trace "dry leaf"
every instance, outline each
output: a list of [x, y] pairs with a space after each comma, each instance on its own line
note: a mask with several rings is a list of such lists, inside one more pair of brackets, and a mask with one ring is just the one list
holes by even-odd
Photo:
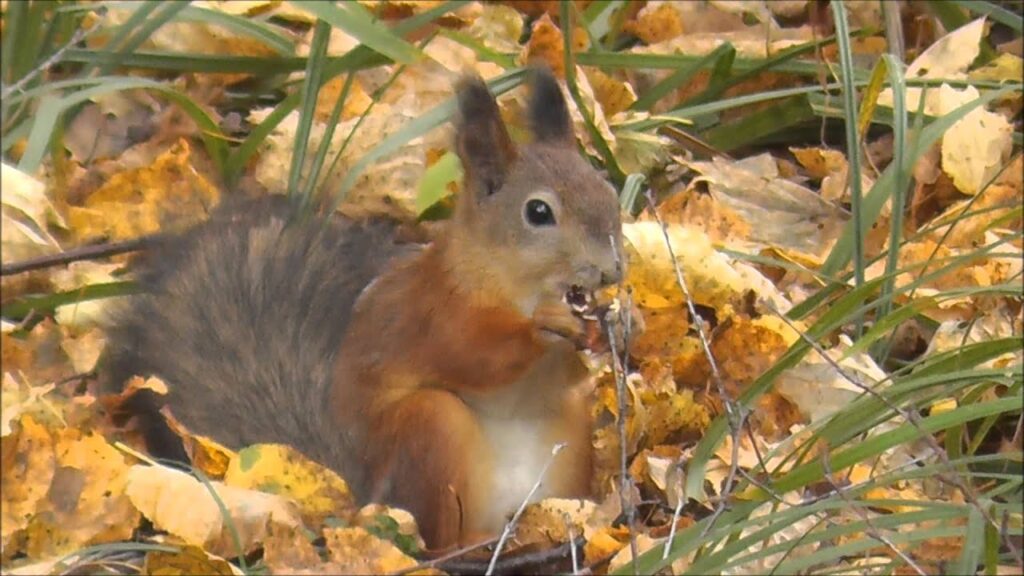
[[[210, 491], [214, 490], [229, 515], [243, 551], [248, 551], [265, 538], [271, 525], [280, 524], [290, 527], [299, 526], [301, 522], [291, 503], [282, 497], [261, 492], [226, 486], [219, 482], [211, 482], [206, 485], [186, 473], [168, 467], [135, 465], [127, 473], [127, 494], [133, 505], [150, 520], [156, 528], [163, 530], [189, 544], [199, 546], [212, 553], [236, 556], [238, 552], [231, 532], [225, 523], [223, 513]], [[187, 509], [182, 507], [181, 502], [189, 502]]]
[[0, 254], [5, 263], [57, 252], [61, 249], [49, 231], [51, 223], [64, 227], [46, 193], [45, 185], [31, 176], [3, 162], [0, 168], [0, 187], [4, 191], [0, 198], [0, 217], [3, 221], [0, 230]]
[[346, 482], [334, 472], [310, 460], [291, 447], [274, 444], [258, 444], [240, 450], [231, 460], [224, 478], [224, 483], [229, 486], [259, 490], [284, 497], [297, 503], [304, 523], [309, 526], [318, 526], [328, 517], [350, 519], [356, 511], [354, 500]]
[[848, 217], [844, 212], [806, 187], [780, 177], [776, 163], [768, 153], [736, 161], [717, 158], [709, 162], [694, 162], [689, 165], [701, 175], [688, 185], [689, 193], [697, 193], [698, 188], [705, 187], [716, 201], [723, 203], [748, 223], [751, 233], [747, 240], [747, 249], [751, 244], [774, 248], [815, 265], [820, 265], [830, 252]]
[[143, 573], [164, 576], [184, 576], [192, 574], [225, 575], [223, 576], [244, 574], [222, 558], [214, 556], [195, 546], [184, 546], [176, 553], [157, 551], [151, 551], [146, 554]]
[[130, 170], [114, 175], [101, 187], [89, 195], [82, 206], [68, 207], [68, 222], [77, 239], [84, 240], [100, 237], [124, 240], [159, 231], [167, 221], [182, 224], [193, 223], [205, 216], [219, 200], [219, 191], [193, 167], [190, 160], [191, 150], [186, 140], [182, 139], [158, 158], [151, 166]]
[[516, 527], [516, 546], [524, 546], [532, 544], [542, 544], [549, 548], [568, 541], [570, 536], [579, 537], [583, 535], [585, 525], [596, 510], [596, 504], [590, 501], [554, 498], [549, 498], [529, 505], [522, 514]]
[[395, 572], [418, 565], [416, 560], [403, 553], [395, 544], [377, 537], [361, 527], [350, 527], [348, 528], [329, 528], [324, 530], [330, 561], [336, 565], [338, 574], [381, 574]]

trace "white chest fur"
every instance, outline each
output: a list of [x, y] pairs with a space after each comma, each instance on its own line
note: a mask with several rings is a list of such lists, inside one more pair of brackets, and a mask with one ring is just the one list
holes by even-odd
[[[541, 473], [548, 462], [557, 439], [549, 433], [547, 422], [514, 418], [506, 419], [489, 418], [483, 422], [483, 431], [490, 448], [492, 461], [491, 500], [485, 507], [487, 512], [480, 519], [482, 529], [499, 531], [528, 495], [533, 486], [541, 477]], [[542, 479], [542, 485], [530, 501], [536, 501], [545, 497], [552, 479]]]
[[[566, 465], [574, 460], [567, 449], [552, 458], [552, 452], [556, 444], [570, 441], [566, 434], [576, 426], [566, 426], [564, 406], [573, 386], [587, 375], [570, 343], [560, 347], [555, 347], [517, 383], [475, 397], [465, 398], [477, 414], [484, 439], [484, 452], [478, 469], [487, 476], [481, 479], [486, 485], [484, 501], [478, 502], [480, 514], [476, 514], [476, 529], [492, 532], [500, 530], [525, 499], [536, 482], [541, 479], [541, 486], [530, 501], [536, 501], [552, 495], [565, 495], [566, 478], [561, 477]], [[551, 466], [543, 480], [541, 474], [550, 461]], [[590, 440], [575, 438], [578, 443]], [[589, 429], [581, 420], [579, 425]]]

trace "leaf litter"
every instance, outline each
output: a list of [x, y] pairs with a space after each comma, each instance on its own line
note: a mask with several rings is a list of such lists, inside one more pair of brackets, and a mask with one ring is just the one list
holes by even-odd
[[[813, 272], [824, 262], [849, 219], [849, 166], [844, 153], [828, 147], [791, 148], [794, 164], [776, 150], [732, 160], [664, 153], [672, 142], [662, 133], [632, 131], [630, 124], [655, 117], [708, 86], [706, 73], [665, 97], [647, 113], [630, 110], [638, 96], [670, 71], [617, 72], [580, 64], [575, 68], [584, 110], [568, 99], [584, 152], [599, 159], [586, 116], [627, 172], [685, 174], [663, 188], [659, 226], [649, 207], [624, 227], [630, 296], [641, 312], [644, 330], [632, 338], [625, 413], [620, 413], [614, 372], [596, 368], [594, 403], [597, 501], [545, 500], [526, 508], [512, 549], [551, 548], [583, 537], [580, 562], [604, 572], [629, 567], [634, 542], [639, 553], [660, 548], [671, 531], [686, 529], [712, 510], [722, 497], [749, 498], [753, 492], [727, 495], [721, 491], [736, 468], [776, 478], [796, 465], [784, 457], [800, 445], [820, 454], [812, 434], [866, 392], [885, 390], [891, 371], [840, 333], [780, 375], [751, 408], [748, 435], [726, 437], [713, 453], [699, 502], [683, 498], [687, 462], [708, 425], [727, 408], [711, 381], [716, 377], [734, 400], [793, 346], [816, 317], [784, 322], [780, 317], [824, 284]], [[257, 445], [234, 452], [189, 432], [166, 413], [204, 479], [146, 460], [134, 423], [115, 425], [104, 416], [138, 392], [166, 393], [161, 381], [136, 379], [122, 396], [98, 398], [92, 377], [103, 347], [102, 318], [109, 299], [60, 305], [51, 317], [27, 327], [3, 320], [2, 558], [6, 571], [48, 566], [89, 545], [130, 541], [147, 519], [154, 542], [175, 544], [179, 552], [146, 551], [145, 571], [238, 573], [228, 561], [261, 550], [264, 564], [274, 573], [386, 573], [417, 568], [422, 544], [413, 518], [406, 511], [355, 503], [343, 479], [285, 446]], [[147, 122], [146, 115], [170, 114], [174, 106], [135, 90], [92, 101], [68, 130], [68, 161], [31, 176], [3, 163], [4, 263], [56, 252], [88, 241], [127, 239], [200, 220], [222, 195], [193, 123]], [[977, 108], [955, 124], [919, 163], [917, 193], [931, 204], [920, 235], [900, 246], [896, 284], [921, 298], [1005, 283], [1021, 277], [1021, 159], [1007, 115], [1020, 110], [1019, 92], [989, 109]], [[358, 126], [334, 170], [321, 179], [328, 190], [378, 143], [448, 98], [452, 81], [467, 69], [492, 79], [504, 70], [452, 36], [438, 34], [424, 49], [426, 56], [383, 89], [392, 69], [381, 67], [357, 72], [329, 150], [329, 160]], [[622, 27], [641, 41], [629, 54], [704, 56], [728, 40], [742, 57], [764, 57], [816, 38], [812, 24], [779, 25], [805, 14], [806, 2], [650, 2], [629, 17]], [[519, 64], [538, 59], [565, 73], [558, 3], [542, 9], [509, 3], [467, 4], [447, 24]], [[342, 209], [350, 214], [416, 218], [419, 185], [427, 167], [449, 149], [450, 129], [442, 126], [408, 142], [363, 171]], [[1021, 336], [1020, 305], [1011, 298], [965, 296], [935, 300], [919, 311], [933, 323], [921, 359], [971, 344]], [[1020, 56], [1004, 52], [983, 67], [973, 66], [990, 23], [979, 18], [938, 39], [911, 61], [907, 77], [941, 80], [978, 79], [1019, 80]], [[175, 21], [148, 38], [145, 49], [243, 56], [272, 56], [270, 47], [221, 26]], [[244, 171], [257, 191], [284, 191], [299, 115], [293, 111], [272, 131]], [[118, 280], [123, 260], [109, 264], [81, 262], [24, 278], [4, 276], [4, 295], [75, 289]], [[306, 55], [312, 36], [292, 31], [310, 15], [286, 2], [196, 2], [201, 8], [292, 23], [273, 27]], [[833, 481], [857, 486], [921, 458], [922, 446], [908, 445], [831, 474]], [[932, 89], [908, 88], [907, 108], [938, 117], [978, 97], [977, 89], [944, 84]], [[931, 483], [882, 483], [872, 488], [872, 499], [903, 499], [890, 512], [913, 510], [913, 501], [956, 500], [959, 492]], [[765, 545], [796, 541], [821, 524], [859, 519], [850, 514], [812, 515], [775, 534]], [[316, 149], [344, 80], [341, 75], [322, 89], [309, 145]], [[767, 72], [726, 90], [725, 97], [802, 84], [795, 76]], [[199, 74], [189, 90], [198, 100], [248, 78], [246, 74]], [[961, 543], [946, 539], [911, 552], [920, 563], [947, 561], [960, 555]], [[394, 20], [421, 12], [435, 4], [382, 1], [363, 4]], [[710, 342], [711, 367], [676, 276], [679, 268]], [[806, 495], [790, 492], [752, 512], [755, 518], [802, 505]], [[621, 495], [618, 420], [624, 417], [631, 489]], [[503, 114], [522, 132], [522, 93], [500, 97]], [[358, 45], [353, 37], [333, 29], [327, 52], [339, 57]], [[998, 249], [935, 276], [934, 267], [985, 246]], [[784, 555], [772, 553], [733, 569], [737, 574], [770, 570]], [[854, 21], [877, 24], [881, 14], [868, 2], [850, 4]], [[983, 366], [1011, 370], [1021, 365], [1021, 352], [1007, 352]], [[594, 40], [580, 26], [572, 30], [573, 50], [586, 50]], [[881, 549], [841, 566], [859, 570], [892, 550]], [[262, 123], [273, 109], [252, 107], [245, 118], [251, 127]], [[645, 511], [634, 525], [624, 524], [624, 505]], [[127, 12], [110, 9], [104, 27], [125, 21]], [[679, 557], [669, 570], [681, 573], [698, 558]], [[883, 260], [865, 269], [868, 281], [885, 273]], [[785, 558], [808, 557], [816, 548], [805, 543]], [[932, 413], [953, 409], [959, 399], [934, 402]], [[878, 176], [869, 169], [857, 175], [868, 190]], [[892, 419], [867, 434], [876, 437], [900, 423]], [[882, 237], [868, 255], [880, 256], [889, 247]], [[109, 37], [96, 35], [89, 46], [102, 47]], [[883, 90], [878, 103], [891, 106], [891, 93]], [[132, 128], [148, 124], [137, 142]], [[873, 55], [871, 42], [854, 47]]]

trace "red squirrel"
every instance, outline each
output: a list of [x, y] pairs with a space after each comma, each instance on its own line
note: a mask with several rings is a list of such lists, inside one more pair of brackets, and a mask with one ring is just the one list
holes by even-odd
[[171, 412], [190, 429], [234, 448], [260, 442], [286, 443], [344, 475], [359, 499], [387, 503], [412, 511], [430, 548], [446, 548], [497, 533], [534, 484], [558, 442], [567, 445], [553, 460], [538, 497], [587, 497], [592, 461], [590, 414], [579, 386], [589, 375], [573, 343], [585, 328], [564, 297], [571, 290], [593, 291], [621, 280], [621, 219], [615, 191], [577, 151], [568, 109], [557, 80], [547, 71], [535, 70], [528, 110], [532, 141], [519, 147], [511, 140], [493, 96], [479, 77], [464, 78], [457, 86], [456, 148], [466, 174], [454, 214], [430, 245], [417, 250], [395, 244], [395, 226], [379, 221], [357, 222], [338, 215], [325, 219], [298, 219], [283, 201], [222, 208], [207, 222], [152, 249], [139, 276], [145, 292], [131, 300], [111, 329], [112, 380], [133, 374], [161, 376], [168, 384]]

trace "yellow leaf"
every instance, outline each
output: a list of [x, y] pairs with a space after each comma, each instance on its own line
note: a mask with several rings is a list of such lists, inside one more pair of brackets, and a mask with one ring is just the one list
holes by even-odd
[[598, 68], [584, 68], [585, 73], [593, 89], [596, 98], [606, 117], [610, 117], [629, 108], [636, 101], [637, 97], [630, 84], [607, 75]]
[[3, 456], [3, 465], [1, 478], [3, 489], [0, 493], [0, 539], [6, 554], [14, 535], [25, 528], [47, 494], [56, 470], [55, 440], [47, 429], [36, 421], [31, 415], [23, 416], [13, 433], [2, 438]]
[[197, 546], [186, 546], [176, 553], [157, 551], [151, 551], [146, 554], [143, 572], [148, 575], [175, 576], [184, 576], [192, 574], [225, 575], [242, 574], [233, 568], [230, 563], [223, 559], [209, 554]]
[[209, 209], [219, 201], [219, 190], [193, 168], [190, 159], [191, 152], [187, 140], [183, 139], [159, 156], [151, 165], [115, 174], [101, 187], [88, 196], [82, 206], [68, 207], [68, 222], [77, 239], [84, 240], [100, 236], [115, 239], [128, 239], [159, 231], [166, 221], [182, 225], [193, 223], [208, 213]]
[[946, 398], [933, 402], [930, 408], [930, 415], [935, 415], [940, 414], [954, 410], [958, 405], [957, 398]]
[[134, 505], [158, 528], [189, 544], [199, 546], [215, 554], [237, 555], [239, 551], [227, 526], [221, 509], [211, 493], [212, 488], [225, 508], [239, 537], [243, 554], [265, 537], [271, 525], [299, 526], [301, 522], [292, 504], [282, 497], [266, 493], [227, 486], [219, 482], [210, 482], [209, 487], [185, 472], [161, 466], [137, 465], [128, 470], [126, 492]]
[[549, 498], [531, 504], [524, 510], [516, 529], [516, 537], [517, 545], [541, 544], [550, 547], [570, 540], [570, 530], [573, 537], [583, 536], [584, 526], [597, 507], [594, 502], [583, 500]]
[[298, 504], [303, 519], [309, 526], [318, 526], [329, 516], [345, 519], [351, 518], [356, 512], [354, 499], [346, 482], [334, 472], [310, 460], [291, 447], [273, 444], [262, 444], [248, 447], [238, 452], [229, 464], [224, 480], [225, 484], [236, 487], [255, 489], [289, 498]]
[[634, 33], [647, 44], [654, 44], [675, 38], [683, 33], [683, 25], [680, 13], [670, 2], [665, 2], [650, 10], [645, 9], [640, 12], [636, 20], [625, 25], [625, 30]]
[[349, 527], [347, 528], [329, 528], [324, 530], [330, 561], [340, 565], [342, 572], [357, 574], [379, 574], [390, 573], [416, 566], [418, 562], [405, 554], [392, 542], [376, 537], [362, 527]]

